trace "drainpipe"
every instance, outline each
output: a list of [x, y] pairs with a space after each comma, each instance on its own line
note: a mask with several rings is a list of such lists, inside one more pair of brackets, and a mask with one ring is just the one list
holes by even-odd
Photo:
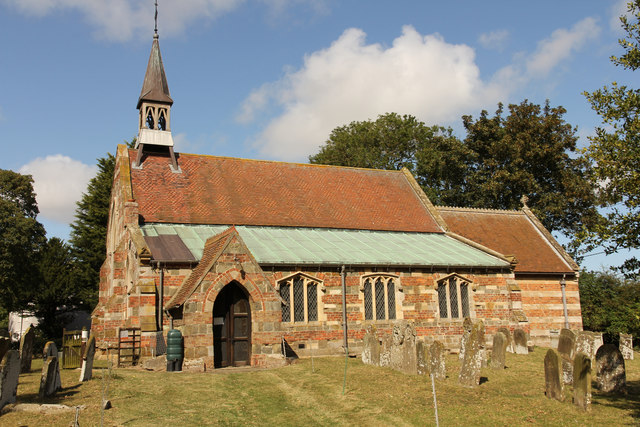
[[155, 263], [160, 270], [160, 276], [159, 281], [160, 279], [159, 290], [159, 301], [158, 305], [159, 309], [159, 322], [158, 329], [163, 332], [163, 318], [164, 310], [163, 306], [164, 288], [164, 271], [162, 266], [160, 262]]
[[567, 307], [566, 296], [566, 283], [565, 276], [563, 273], [563, 276], [560, 282], [562, 294], [563, 310], [564, 310], [565, 328], [569, 330], [569, 324]]
[[341, 268], [341, 274], [342, 296], [342, 305], [343, 327], [343, 335], [345, 354], [349, 355], [348, 342], [348, 325], [347, 321], [346, 298], [346, 269], [344, 265]]

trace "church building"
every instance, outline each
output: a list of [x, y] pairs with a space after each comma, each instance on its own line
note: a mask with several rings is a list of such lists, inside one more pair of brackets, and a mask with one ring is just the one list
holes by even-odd
[[346, 344], [350, 353], [358, 353], [367, 326], [374, 325], [379, 333], [390, 333], [395, 322], [410, 322], [420, 338], [428, 342], [438, 339], [451, 349], [458, 349], [464, 317], [484, 320], [488, 335], [501, 327], [526, 329], [534, 343], [548, 345], [554, 332], [563, 327], [582, 328], [577, 282], [578, 267], [525, 205], [521, 211], [478, 210], [434, 206], [408, 170], [392, 171], [255, 160], [174, 152], [171, 128], [172, 104], [156, 32], [138, 104], [139, 132], [135, 148], [118, 145], [111, 198], [105, 262], [102, 266], [98, 306], [94, 309], [92, 329], [100, 351], [117, 348], [119, 337], [128, 330], [140, 331], [142, 357], [162, 354], [168, 329], [175, 328], [183, 334], [185, 360], [201, 359], [207, 369], [228, 366], [274, 366], [285, 362], [285, 351], [299, 356], [344, 354]]

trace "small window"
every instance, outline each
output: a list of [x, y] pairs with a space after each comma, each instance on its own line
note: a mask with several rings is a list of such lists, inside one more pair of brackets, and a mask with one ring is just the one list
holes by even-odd
[[364, 308], [365, 320], [392, 320], [396, 319], [396, 297], [395, 293], [397, 288], [396, 284], [397, 278], [388, 276], [371, 276], [364, 279], [362, 291], [364, 298]]
[[318, 320], [318, 292], [320, 288], [319, 281], [316, 280], [303, 274], [297, 274], [284, 279], [279, 282], [279, 292], [282, 299], [282, 322], [309, 322]]
[[440, 318], [450, 318], [452, 319], [470, 317], [469, 290], [469, 284], [457, 276], [451, 276], [438, 282], [437, 292], [438, 298], [438, 303]]

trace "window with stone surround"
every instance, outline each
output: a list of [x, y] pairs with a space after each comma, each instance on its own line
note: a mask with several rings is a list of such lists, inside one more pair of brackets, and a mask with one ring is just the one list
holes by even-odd
[[470, 308], [471, 294], [472, 289], [470, 281], [456, 274], [453, 274], [442, 279], [437, 282], [437, 288], [439, 315], [440, 318], [458, 319], [471, 316]]
[[399, 283], [399, 277], [385, 274], [375, 274], [371, 275], [363, 276], [361, 291], [363, 293], [364, 307], [364, 320], [393, 320], [397, 318], [397, 308], [396, 304], [397, 298], [397, 292], [401, 289]]
[[288, 322], [301, 323], [319, 321], [320, 298], [319, 293], [323, 288], [323, 281], [303, 273], [297, 273], [282, 279], [277, 282], [280, 296], [282, 300], [282, 322]]

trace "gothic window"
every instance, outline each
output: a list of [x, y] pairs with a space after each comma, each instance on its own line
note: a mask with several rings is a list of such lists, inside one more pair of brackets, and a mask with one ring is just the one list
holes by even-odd
[[318, 321], [319, 306], [318, 301], [319, 301], [318, 292], [321, 288], [321, 281], [301, 273], [298, 273], [283, 279], [278, 282], [279, 292], [282, 299], [282, 322], [307, 322]]
[[166, 130], [166, 120], [164, 111], [161, 111], [160, 114], [158, 121], [158, 130]]
[[398, 279], [397, 277], [386, 275], [376, 275], [364, 277], [362, 290], [364, 298], [364, 310], [365, 320], [391, 320], [396, 319], [396, 292], [399, 288], [397, 285]]
[[147, 111], [146, 121], [146, 125], [148, 129], [154, 129], [155, 127], [155, 121], [153, 116], [153, 112], [152, 108], [149, 107]]
[[452, 275], [438, 282], [437, 290], [440, 318], [449, 318], [454, 319], [468, 317], [470, 316], [470, 304], [469, 283], [456, 275]]

